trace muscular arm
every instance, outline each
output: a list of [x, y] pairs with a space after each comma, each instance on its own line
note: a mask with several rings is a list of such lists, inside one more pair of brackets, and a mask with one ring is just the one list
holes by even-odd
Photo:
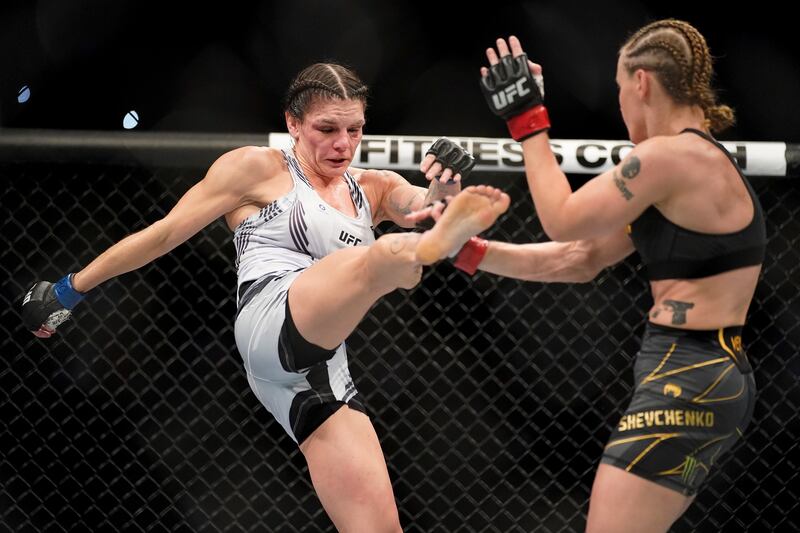
[[523, 141], [523, 152], [527, 179], [538, 215], [548, 236], [554, 240], [563, 242], [594, 238], [627, 225], [637, 218], [645, 209], [666, 197], [670, 184], [669, 176], [665, 169], [671, 164], [662, 154], [667, 151], [658, 147], [663, 141], [656, 138], [640, 143], [625, 159], [612, 169], [588, 181], [584, 186], [573, 192], [566, 176], [560, 168], [550, 148], [546, 132]]
[[214, 220], [244, 203], [248, 179], [270, 170], [263, 167], [270, 158], [257, 157], [250, 148], [242, 148], [223, 155], [212, 165], [204, 178], [185, 193], [169, 213], [162, 219], [142, 230], [123, 239], [109, 248], [73, 277], [73, 286], [77, 291], [86, 292], [108, 279], [144, 266], [187, 240]]
[[504, 276], [528, 281], [547, 282], [588, 282], [595, 278], [601, 270], [620, 261], [632, 253], [634, 249], [632, 242], [624, 231], [617, 231], [611, 234], [593, 239], [567, 242], [548, 242], [528, 244], [514, 244], [495, 241], [490, 241], [489, 248], [478, 268], [484, 271]]

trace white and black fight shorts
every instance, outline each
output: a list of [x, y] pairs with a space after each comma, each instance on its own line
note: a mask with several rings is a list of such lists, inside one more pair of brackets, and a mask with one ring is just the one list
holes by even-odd
[[292, 319], [288, 303], [288, 289], [301, 271], [272, 273], [252, 283], [244, 282], [240, 288], [239, 307], [235, 324], [235, 340], [244, 363], [249, 383], [256, 396], [299, 445], [329, 417], [344, 405], [365, 413], [366, 409], [361, 402], [347, 366], [346, 348], [344, 342], [334, 350], [326, 350], [307, 341], [300, 335]]

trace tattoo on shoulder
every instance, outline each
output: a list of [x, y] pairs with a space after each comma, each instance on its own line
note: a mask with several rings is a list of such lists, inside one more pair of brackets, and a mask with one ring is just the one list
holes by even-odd
[[620, 191], [625, 199], [625, 200], [629, 201], [633, 198], [633, 194], [628, 188], [624, 180], [623, 180], [615, 169], [613, 180], [616, 186]]
[[[681, 325], [686, 323], [687, 319], [687, 312], [696, 305], [692, 302], [688, 302], [672, 300], [666, 300], [662, 303], [673, 313], [671, 324], [676, 325]], [[657, 312], [655, 312], [653, 316], [657, 316]]]
[[636, 177], [639, 173], [641, 169], [641, 163], [638, 157], [634, 155], [624, 161], [621, 168], [622, 176], [627, 179], [632, 179]]

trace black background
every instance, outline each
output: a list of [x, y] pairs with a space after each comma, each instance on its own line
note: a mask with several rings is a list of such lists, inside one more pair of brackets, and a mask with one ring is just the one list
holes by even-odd
[[[291, 77], [313, 61], [332, 60], [351, 65], [372, 88], [366, 133], [506, 137], [505, 126], [488, 112], [477, 87], [478, 69], [485, 61], [484, 50], [497, 37], [517, 34], [531, 57], [544, 65], [548, 104], [556, 138], [626, 138], [626, 132], [619, 117], [614, 80], [615, 52], [629, 34], [648, 21], [666, 17], [683, 18], [693, 23], [706, 37], [716, 60], [721, 100], [737, 109], [739, 124], [720, 137], [724, 139], [798, 142], [800, 138], [800, 61], [794, 20], [775, 4], [762, 2], [737, 9], [725, 2], [653, 2], [498, 1], [468, 7], [466, 2], [376, 2], [368, 0], [272, 2], [233, 0], [202, 6], [196, 3], [119, 0], [44, 0], [5, 2], [0, 10], [0, 66], [2, 73], [0, 124], [5, 127], [120, 130], [125, 113], [135, 109], [141, 118], [137, 130], [160, 131], [251, 132], [284, 131], [280, 100]], [[17, 103], [18, 90], [26, 84], [32, 89], [30, 101]]]

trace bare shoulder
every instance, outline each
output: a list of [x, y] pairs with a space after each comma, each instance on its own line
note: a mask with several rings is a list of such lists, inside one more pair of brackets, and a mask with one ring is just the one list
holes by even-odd
[[207, 177], [224, 181], [230, 181], [232, 185], [244, 185], [251, 181], [262, 181], [267, 177], [275, 176], [285, 170], [285, 163], [281, 151], [275, 148], [254, 146], [246, 146], [229, 151], [223, 154], [213, 163], [208, 172]]
[[647, 139], [637, 144], [629, 155], [623, 161], [635, 157], [641, 162], [646, 162], [649, 171], [656, 172], [665, 167], [669, 167], [671, 162], [674, 158], [674, 152], [675, 148], [674, 144], [675, 136], [656, 136]]
[[354, 178], [360, 183], [365, 182], [377, 183], [378, 182], [391, 182], [399, 179], [404, 180], [404, 178], [398, 173], [390, 170], [372, 169], [364, 169], [352, 167], [348, 170]]
[[373, 220], [376, 224], [388, 219], [392, 219], [392, 196], [394, 191], [405, 190], [409, 184], [403, 176], [395, 172], [384, 170], [350, 168], [351, 173], [365, 192], [372, 209]]
[[362, 169], [352, 167], [348, 170], [365, 191], [380, 193], [393, 185], [407, 181], [401, 175], [393, 171], [374, 169]]
[[651, 139], [667, 159], [671, 159], [678, 164], [684, 162], [695, 164], [702, 162], [713, 162], [723, 160], [727, 160], [725, 153], [712, 143], [698, 135], [690, 134], [679, 134], [681, 135], [664, 136]]
[[663, 184], [680, 181], [694, 173], [699, 161], [698, 147], [688, 135], [671, 135], [669, 136], [654, 136], [636, 145], [633, 151], [622, 162], [624, 173], [626, 163], [635, 158], [635, 163], [644, 175]]
[[706, 181], [709, 175], [718, 172], [722, 169], [734, 170], [726, 154], [712, 143], [697, 135], [691, 134], [677, 135], [653, 138], [655, 150], [653, 150], [654, 156], [660, 158], [659, 164], [673, 179], [700, 180]]

